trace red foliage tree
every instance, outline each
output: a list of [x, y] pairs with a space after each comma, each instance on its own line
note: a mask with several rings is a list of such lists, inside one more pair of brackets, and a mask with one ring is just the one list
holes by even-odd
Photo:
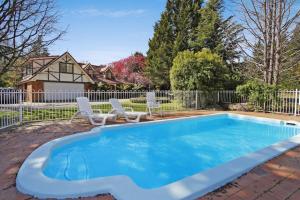
[[140, 53], [135, 53], [135, 54], [126, 58], [112, 63], [114, 76], [119, 80], [130, 83], [139, 85], [148, 86], [150, 82], [148, 78], [146, 77], [144, 73], [146, 65], [145, 64], [145, 57]]

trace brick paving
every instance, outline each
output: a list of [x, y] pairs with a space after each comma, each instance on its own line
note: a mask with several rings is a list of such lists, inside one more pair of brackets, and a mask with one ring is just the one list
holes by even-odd
[[[250, 200], [254, 199], [261, 200], [300, 200], [300, 147], [298, 147], [262, 165], [257, 167], [250, 172], [229, 184], [205, 196], [198, 199], [199, 200]], [[71, 124], [65, 121], [60, 122], [54, 122], [27, 124], [21, 127], [11, 128], [0, 132], [0, 200], [30, 200], [35, 198], [20, 193], [16, 190], [15, 183], [15, 178], [20, 166], [29, 154], [35, 149], [46, 142], [56, 138], [89, 130], [94, 127], [83, 121], [78, 121]], [[300, 121], [300, 117], [296, 117], [284, 115], [259, 113], [253, 113], [235, 112], [242, 114], [259, 116], [279, 119]], [[171, 118], [194, 115], [200, 115], [214, 113], [213, 111], [199, 111], [195, 112], [190, 112], [173, 114], [163, 118]], [[107, 193], [96, 197], [88, 198], [80, 198], [90, 200], [112, 200], [115, 198]], [[162, 119], [159, 117], [155, 117], [149, 120], [157, 120]], [[124, 120], [119, 120], [115, 123], [124, 123]]]
[[255, 168], [245, 175], [221, 188], [214, 192], [210, 193], [203, 197], [197, 200], [231, 200], [235, 199], [240, 200], [283, 200], [300, 199], [300, 147], [298, 147], [266, 163]]

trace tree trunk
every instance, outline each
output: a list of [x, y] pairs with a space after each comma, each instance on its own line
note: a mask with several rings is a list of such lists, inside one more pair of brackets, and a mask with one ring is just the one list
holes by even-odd
[[269, 75], [268, 71], [269, 69], [268, 64], [269, 64], [268, 47], [268, 31], [267, 10], [267, 3], [265, 0], [263, 5], [264, 7], [264, 45], [264, 57], [263, 61], [264, 69], [264, 82], [266, 82], [267, 83], [269, 79]]
[[[244, 23], [243, 25], [246, 33], [244, 38], [245, 42], [245, 47], [241, 47], [246, 56], [250, 58], [251, 67], [252, 66], [256, 67], [256, 73], [258, 71], [262, 73], [261, 78], [266, 84], [278, 84], [280, 80], [280, 75], [287, 70], [285, 63], [287, 62], [284, 56], [286, 55], [288, 60], [289, 52], [284, 43], [289, 41], [290, 33], [293, 29], [296, 22], [297, 24], [300, 17], [300, 9], [295, 9], [296, 3], [300, 0], [232, 0], [240, 5]], [[252, 50], [253, 55], [248, 53], [249, 49]]]
[[272, 84], [273, 83], [274, 75], [274, 69], [275, 51], [275, 42], [276, 18], [276, 1], [278, 0], [271, 0], [270, 2], [269, 19], [270, 43], [270, 48], [269, 53], [270, 57], [269, 62], [269, 69], [268, 84]]
[[282, 45], [281, 41], [282, 17], [282, 6], [283, 0], [278, 0], [278, 14], [276, 20], [276, 28], [275, 41], [276, 47], [275, 60], [274, 71], [275, 69], [274, 78], [274, 84], [277, 85], [279, 81], [279, 74], [281, 67], [281, 49]]

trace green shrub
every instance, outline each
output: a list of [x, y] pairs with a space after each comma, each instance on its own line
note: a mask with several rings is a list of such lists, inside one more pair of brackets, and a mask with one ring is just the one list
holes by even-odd
[[268, 85], [268, 84], [256, 81], [248, 81], [248, 82], [242, 85], [238, 86], [236, 90], [238, 95], [242, 97], [247, 98], [249, 103], [253, 106], [255, 110], [266, 110], [266, 105], [272, 105], [267, 103], [270, 101], [272, 101], [276, 100], [276, 92], [278, 89], [276, 86], [272, 85]]
[[130, 102], [133, 103], [138, 103], [145, 104], [146, 102], [146, 98], [144, 97], [139, 97], [137, 98], [130, 98]]
[[173, 65], [170, 74], [171, 85], [173, 90], [196, 90], [209, 91], [222, 88], [227, 75], [227, 69], [224, 65], [221, 57], [207, 49], [204, 49], [200, 52], [195, 53], [188, 51], [180, 52], [173, 61]]

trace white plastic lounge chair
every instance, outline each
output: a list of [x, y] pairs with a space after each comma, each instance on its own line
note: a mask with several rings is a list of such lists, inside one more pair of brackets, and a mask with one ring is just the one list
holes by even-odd
[[[135, 123], [140, 122], [141, 117], [147, 116], [147, 112], [136, 112], [130, 107], [122, 107], [121, 103], [117, 100], [119, 99], [109, 99], [109, 101], [111, 104], [113, 109], [112, 110], [110, 113], [113, 113], [120, 117], [124, 117], [126, 120], [126, 121]], [[126, 111], [126, 109], [130, 109], [130, 111]], [[132, 119], [133, 118], [135, 119]]]
[[[75, 113], [70, 122], [74, 121], [73, 120], [76, 116], [80, 116], [88, 119], [91, 124], [96, 126], [105, 125], [107, 120], [116, 120], [116, 114], [103, 114], [100, 109], [99, 111], [98, 109], [99, 113], [94, 113], [94, 111], [93, 111], [89, 101], [88, 98], [84, 97], [78, 97], [76, 98], [78, 109], [79, 111]], [[94, 119], [99, 119], [102, 121], [99, 123], [95, 122]]]
[[160, 113], [161, 117], [163, 115], [160, 103], [156, 100], [155, 93], [156, 92], [147, 92], [146, 94], [147, 108], [149, 112], [150, 116], [152, 116], [152, 112], [151, 109], [160, 109]]

